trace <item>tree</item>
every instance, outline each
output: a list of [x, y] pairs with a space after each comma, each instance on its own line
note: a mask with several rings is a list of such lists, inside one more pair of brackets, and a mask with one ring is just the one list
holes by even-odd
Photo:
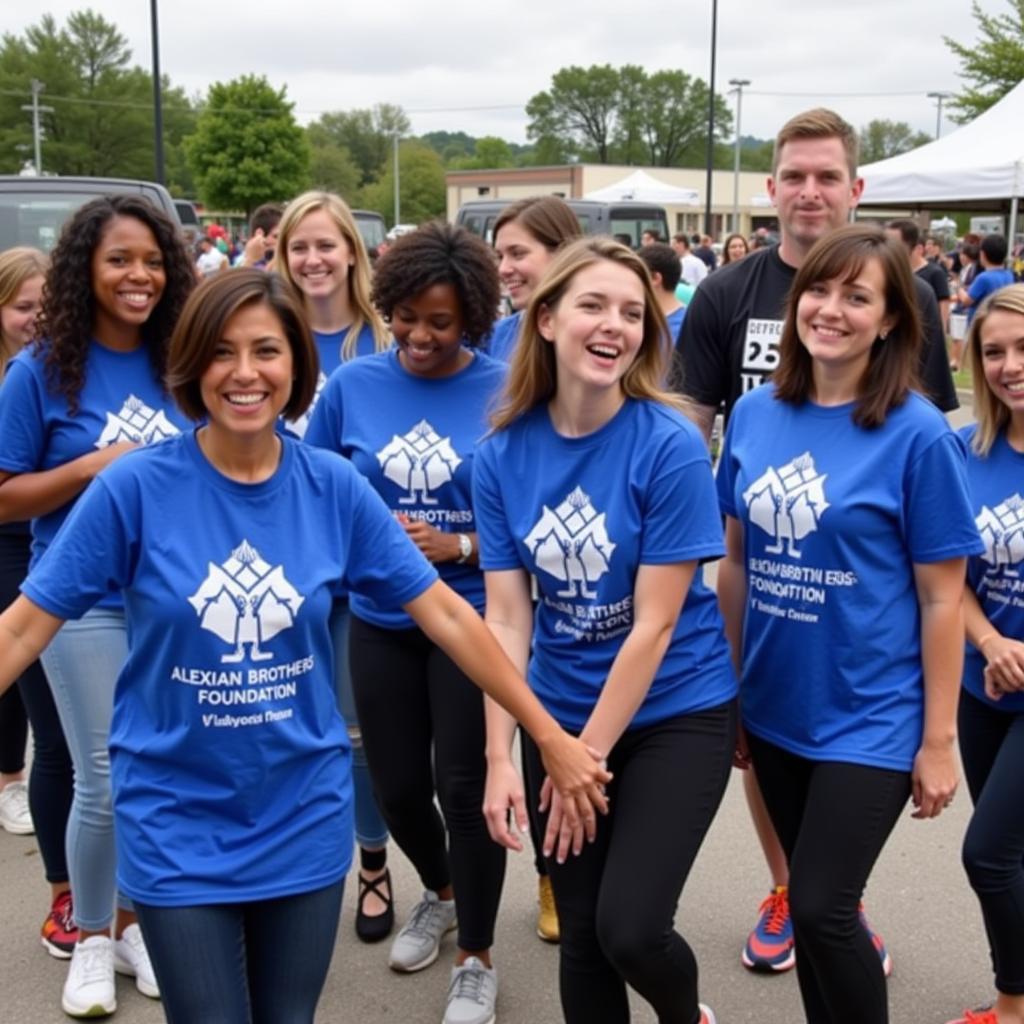
[[931, 136], [923, 132], [914, 132], [908, 123], [875, 118], [859, 131], [859, 159], [861, 164], [867, 164], [903, 153], [932, 141]]
[[[643, 129], [647, 163], [666, 167], [683, 165], [698, 166], [706, 161], [709, 92], [706, 83], [699, 79], [694, 80], [683, 71], [659, 71], [648, 77], [644, 86]], [[732, 134], [732, 116], [724, 98], [715, 96], [715, 140], [724, 140]]]
[[[400, 212], [403, 223], [417, 223], [444, 215], [446, 204], [445, 171], [440, 156], [431, 147], [415, 140], [406, 140], [400, 144], [399, 158]], [[360, 203], [365, 207], [380, 212], [389, 223], [395, 223], [394, 200], [394, 168], [389, 163], [380, 180], [362, 189]]]
[[473, 156], [453, 158], [447, 165], [453, 169], [487, 169], [508, 168], [516, 166], [516, 161], [512, 148], [509, 143], [502, 139], [494, 136], [486, 136], [475, 140]]
[[365, 185], [378, 179], [383, 172], [385, 163], [391, 159], [394, 137], [404, 138], [411, 130], [409, 119], [400, 106], [389, 104], [378, 104], [373, 108], [325, 113], [309, 129], [321, 133], [323, 138], [347, 150], [360, 173], [360, 184]]
[[345, 148], [331, 143], [317, 144], [311, 143], [310, 182], [312, 187], [336, 193], [351, 203], [359, 190], [360, 171]]
[[995, 103], [1024, 79], [1024, 0], [1008, 0], [1010, 12], [997, 15], [985, 14], [977, 0], [972, 0], [972, 14], [982, 38], [975, 42], [964, 44], [948, 36], [943, 37], [945, 43], [962, 64], [958, 75], [968, 83], [952, 101], [951, 106], [957, 113], [951, 115], [953, 120], [962, 123], [972, 120]]
[[527, 129], [528, 136], [539, 141], [552, 138], [566, 138], [584, 151], [591, 149], [598, 163], [608, 163], [614, 123], [619, 104], [619, 73], [609, 65], [594, 65], [589, 68], [574, 66], [562, 69], [553, 76], [551, 90], [535, 95], [527, 104], [526, 111], [531, 119]]
[[294, 120], [293, 107], [285, 98], [285, 88], [277, 92], [263, 76], [246, 75], [226, 83], [214, 83], [209, 89], [206, 103], [199, 116], [194, 134], [185, 141], [186, 155], [202, 201], [213, 209], [244, 212], [247, 216], [262, 202], [287, 200], [309, 184], [310, 154], [306, 135]]

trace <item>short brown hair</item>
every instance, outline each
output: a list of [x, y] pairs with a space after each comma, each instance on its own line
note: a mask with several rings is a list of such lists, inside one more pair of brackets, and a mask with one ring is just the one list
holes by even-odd
[[835, 112], [827, 108], [819, 107], [797, 114], [783, 125], [775, 139], [772, 163], [772, 176], [777, 173], [782, 148], [788, 142], [801, 139], [818, 139], [839, 138], [846, 153], [847, 164], [851, 180], [857, 178], [858, 154], [859, 144], [855, 129]]
[[542, 196], [523, 199], [512, 204], [501, 211], [495, 222], [493, 236], [495, 240], [499, 231], [508, 224], [516, 222], [549, 251], [553, 252], [563, 244], [580, 236], [582, 232], [578, 219], [566, 202], [557, 196]]
[[305, 412], [315, 395], [319, 372], [319, 362], [315, 343], [305, 321], [302, 309], [292, 291], [277, 274], [254, 269], [241, 269], [207, 278], [189, 297], [173, 332], [168, 355], [167, 386], [181, 411], [192, 420], [201, 420], [207, 412], [201, 398], [200, 379], [212, 362], [217, 345], [221, 340], [229, 320], [246, 305], [265, 304], [279, 318], [292, 353], [294, 381], [289, 399], [281, 414], [286, 420], [294, 420]]
[[915, 289], [906, 248], [902, 243], [888, 238], [880, 228], [862, 225], [849, 225], [826, 235], [814, 245], [795, 277], [787, 299], [787, 311], [779, 347], [780, 367], [772, 374], [777, 399], [798, 405], [810, 399], [813, 391], [812, 357], [799, 338], [796, 323], [797, 305], [802, 294], [813, 285], [836, 279], [853, 282], [870, 260], [878, 260], [883, 273], [885, 312], [895, 322], [886, 337], [876, 339], [870, 351], [870, 361], [861, 381], [853, 419], [857, 425], [867, 428], [881, 426], [890, 411], [905, 401], [911, 389], [917, 386], [916, 371], [922, 336]]

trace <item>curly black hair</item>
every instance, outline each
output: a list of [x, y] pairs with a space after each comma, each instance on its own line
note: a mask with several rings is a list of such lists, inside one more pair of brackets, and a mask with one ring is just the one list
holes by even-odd
[[493, 252], [482, 240], [467, 230], [441, 222], [428, 222], [415, 231], [401, 236], [377, 263], [374, 274], [372, 300], [386, 320], [390, 322], [394, 308], [403, 301], [437, 284], [452, 284], [458, 298], [465, 341], [475, 348], [489, 333], [495, 320], [500, 299], [500, 286]]
[[44, 286], [37, 343], [44, 351], [44, 366], [50, 391], [66, 398], [70, 415], [77, 413], [95, 317], [95, 302], [92, 284], [92, 257], [105, 228], [114, 217], [131, 217], [144, 223], [153, 233], [162, 255], [166, 280], [162, 296], [142, 329], [142, 338], [159, 380], [163, 380], [170, 337], [187, 296], [197, 282], [192, 261], [185, 249], [178, 226], [148, 200], [140, 195], [116, 194], [97, 198], [85, 204], [67, 221], [53, 251]]

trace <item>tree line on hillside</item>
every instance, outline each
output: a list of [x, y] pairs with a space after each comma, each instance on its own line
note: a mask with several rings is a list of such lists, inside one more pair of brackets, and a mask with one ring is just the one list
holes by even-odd
[[[191, 96], [162, 76], [166, 180], [173, 194], [198, 198], [210, 209], [248, 212], [264, 201], [281, 200], [308, 187], [330, 188], [357, 206], [374, 209], [393, 221], [394, 147], [398, 139], [401, 217], [415, 223], [445, 211], [445, 171], [551, 165], [575, 161], [663, 167], [705, 166], [709, 90], [706, 82], [679, 69], [657, 70], [606, 64], [559, 69], [548, 87], [526, 103], [528, 144], [516, 144], [494, 136], [475, 138], [461, 131], [437, 131], [414, 137], [408, 117], [400, 106], [382, 103], [368, 109], [326, 112], [305, 128], [298, 124], [284, 88], [277, 89], [262, 76], [246, 75], [211, 85], [204, 96]], [[0, 173], [16, 173], [33, 159], [32, 117], [23, 107], [30, 103], [32, 80], [43, 82], [41, 123], [45, 173], [152, 178], [154, 170], [151, 73], [134, 63], [125, 37], [95, 10], [87, 9], [70, 14], [62, 26], [49, 14], [21, 34], [5, 33], [0, 40]], [[944, 39], [961, 63], [966, 85], [950, 106], [953, 119], [970, 120], [1024, 78], [1024, 0], [1007, 0], [1011, 14], [986, 15], [973, 0], [972, 12], [982, 38], [974, 45]], [[877, 118], [861, 129], [861, 159], [864, 164], [916, 147], [930, 138], [904, 123]], [[732, 115], [727, 99], [716, 93], [713, 166], [727, 170], [733, 166]], [[741, 139], [741, 168], [753, 171], [770, 170], [772, 142], [746, 137]]]

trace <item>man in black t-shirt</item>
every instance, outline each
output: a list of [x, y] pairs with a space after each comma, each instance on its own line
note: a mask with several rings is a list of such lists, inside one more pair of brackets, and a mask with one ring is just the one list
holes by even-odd
[[[817, 108], [787, 121], [776, 140], [772, 174], [766, 188], [779, 214], [780, 245], [753, 252], [744, 259], [719, 269], [700, 286], [689, 306], [677, 344], [677, 386], [696, 403], [698, 423], [709, 438], [715, 415], [724, 401], [726, 418], [740, 395], [760, 384], [776, 367], [787, 292], [806, 255], [821, 236], [846, 224], [863, 191], [863, 180], [856, 175], [857, 141], [853, 128], [831, 111]], [[943, 412], [959, 407], [945, 351], [945, 339], [934, 296], [928, 286], [915, 278], [925, 329], [920, 369], [924, 390]]]
[[925, 256], [924, 245], [919, 227], [915, 222], [909, 219], [898, 219], [887, 222], [886, 233], [900, 241], [907, 247], [912, 271], [932, 289], [938, 304], [941, 322], [944, 334], [949, 334], [950, 292], [948, 276], [941, 266], [928, 260]]

